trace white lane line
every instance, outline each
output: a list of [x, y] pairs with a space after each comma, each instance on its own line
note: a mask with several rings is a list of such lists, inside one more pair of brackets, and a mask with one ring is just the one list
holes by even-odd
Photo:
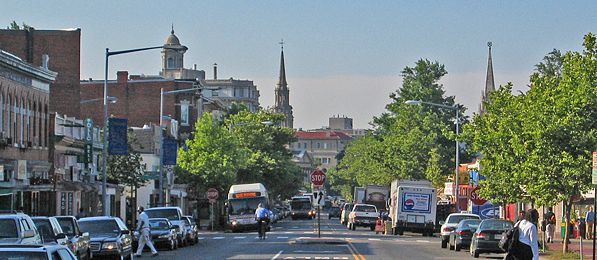
[[213, 237], [214, 240], [219, 240], [224, 239], [224, 237]]
[[296, 250], [292, 252], [295, 253], [338, 253], [342, 251], [336, 251], [328, 250], [324, 251], [308, 250]]
[[204, 237], [198, 237], [198, 240], [204, 240], [206, 238]]
[[245, 236], [235, 236], [234, 239], [244, 239], [247, 237]]
[[278, 258], [279, 256], [280, 258], [280, 256], [283, 252], [283, 250], [280, 250], [276, 255], [271, 258], [271, 260], [274, 260]]
[[283, 232], [286, 234], [294, 234], [296, 232], [290, 232], [292, 231], [288, 232]]
[[368, 238], [369, 241], [379, 241], [382, 239], [376, 238]]
[[290, 237], [284, 236], [280, 236], [282, 237], [277, 237], [277, 239], [287, 239]]
[[305, 234], [313, 234], [315, 232], [302, 232]]
[[299, 229], [301, 227], [295, 226], [293, 227], [291, 228], [293, 229]]
[[416, 242], [430, 243], [432, 241], [424, 240], [416, 240]]

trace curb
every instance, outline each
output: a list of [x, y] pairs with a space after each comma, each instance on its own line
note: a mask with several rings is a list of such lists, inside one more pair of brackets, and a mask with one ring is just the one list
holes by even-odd
[[304, 237], [299, 237], [294, 240], [295, 243], [306, 244], [347, 244], [348, 242], [346, 239], [342, 238], [324, 238]]

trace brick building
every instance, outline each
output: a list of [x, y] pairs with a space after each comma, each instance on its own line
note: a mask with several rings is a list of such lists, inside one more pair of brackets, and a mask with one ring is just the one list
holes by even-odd
[[0, 209], [7, 210], [21, 209], [33, 214], [50, 212], [48, 206], [52, 204], [52, 194], [47, 190], [40, 192], [34, 189], [40, 179], [48, 180], [51, 167], [49, 156], [49, 114], [48, 110], [50, 85], [56, 78], [56, 73], [49, 70], [45, 67], [34, 66], [7, 52], [0, 50]]
[[50, 97], [49, 112], [59, 112], [57, 113], [78, 117], [79, 113], [80, 53], [81, 29], [49, 30], [37, 30], [30, 28], [26, 30], [14, 30], [0, 29], [0, 49], [10, 52], [33, 66], [41, 66], [44, 61], [44, 55], [50, 58], [46, 60], [49, 70], [59, 73], [55, 80], [50, 86]]

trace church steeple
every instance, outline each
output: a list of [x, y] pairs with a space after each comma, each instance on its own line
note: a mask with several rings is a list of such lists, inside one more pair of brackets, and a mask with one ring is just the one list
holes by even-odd
[[275, 99], [274, 110], [279, 113], [283, 113], [285, 116], [285, 120], [281, 125], [285, 127], [293, 128], [293, 116], [292, 107], [289, 102], [289, 91], [287, 82], [286, 77], [285, 68], [285, 64], [283, 48], [284, 43], [283, 40], [280, 42], [281, 48], [281, 54], [280, 65], [279, 80], [275, 89]]
[[479, 108], [479, 112], [481, 115], [485, 113], [485, 108], [483, 103], [488, 101], [489, 95], [491, 92], [495, 91], [494, 75], [493, 73], [492, 58], [491, 54], [492, 42], [487, 42], [488, 48], [488, 62], [486, 76], [486, 82], [484, 91], [482, 93], [482, 98], [481, 103]]

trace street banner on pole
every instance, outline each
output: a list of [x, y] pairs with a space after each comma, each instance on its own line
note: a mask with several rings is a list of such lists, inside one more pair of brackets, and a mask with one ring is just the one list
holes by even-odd
[[121, 118], [109, 118], [109, 139], [108, 151], [110, 155], [128, 155], [128, 147], [127, 126], [128, 120]]
[[593, 185], [597, 185], [597, 152], [593, 152], [593, 156], [592, 171], [592, 183]]
[[164, 165], [176, 165], [177, 156], [177, 152], [178, 148], [176, 140], [172, 138], [164, 138], [162, 144], [162, 152], [163, 150], [162, 163]]

